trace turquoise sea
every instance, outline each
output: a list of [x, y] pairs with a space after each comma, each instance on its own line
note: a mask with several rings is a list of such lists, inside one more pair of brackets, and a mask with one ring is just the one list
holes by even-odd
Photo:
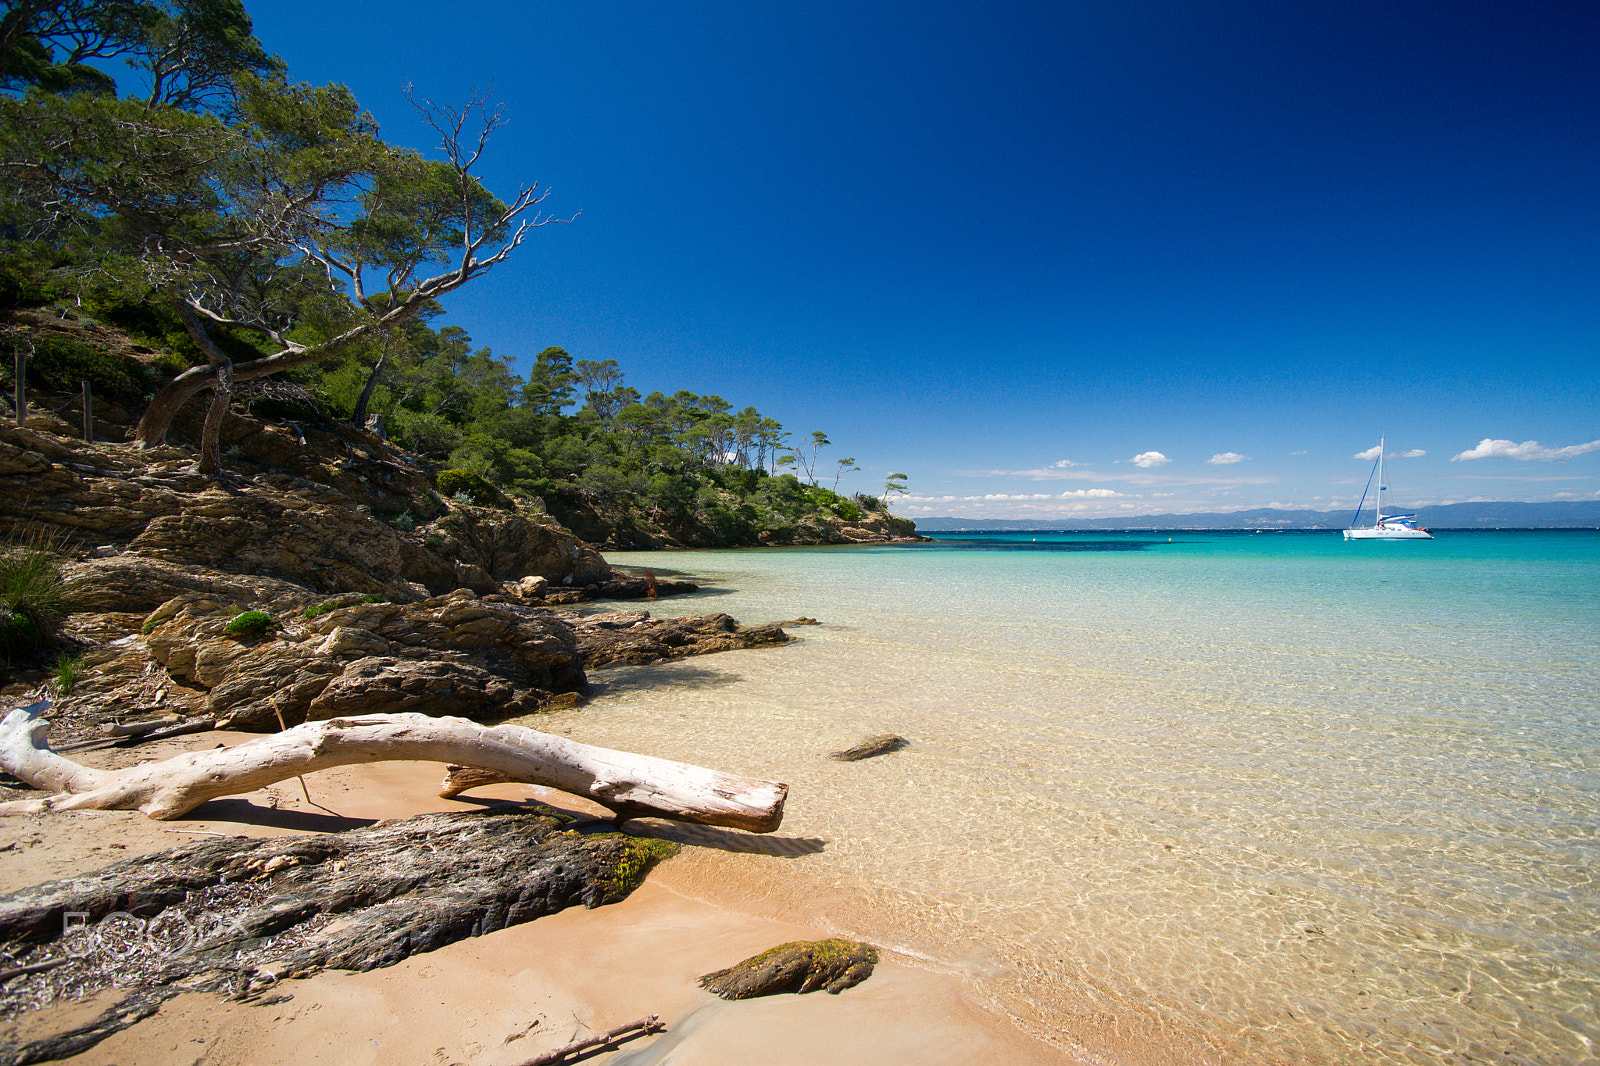
[[[613, 563], [700, 581], [701, 593], [653, 605], [657, 616], [725, 611], [746, 624], [814, 616], [791, 646], [601, 673], [595, 701], [538, 723], [581, 739], [790, 782], [791, 802], [781, 837], [818, 844], [765, 858], [796, 899], [830, 898], [837, 928], [966, 976], [986, 1001], [1088, 1062], [1139, 1062], [1138, 1047], [1171, 1061], [1234, 1063], [1581, 1063], [1600, 1057], [1600, 532], [1442, 532], [1431, 542], [1344, 542], [1337, 533], [950, 533], [922, 545], [614, 554]], [[824, 757], [878, 731], [904, 734], [913, 745], [893, 755], [845, 764]]]

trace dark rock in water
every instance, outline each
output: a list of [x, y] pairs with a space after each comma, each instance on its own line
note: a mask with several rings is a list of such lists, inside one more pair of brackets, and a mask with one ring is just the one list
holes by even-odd
[[805, 993], [821, 989], [836, 994], [865, 980], [870, 976], [878, 959], [877, 948], [864, 943], [840, 938], [813, 942], [793, 942], [781, 945], [723, 970], [702, 976], [698, 981], [702, 987], [725, 999], [733, 1000], [786, 992]]
[[848, 749], [832, 753], [829, 758], [840, 761], [856, 761], [900, 750], [910, 744], [909, 739], [893, 734], [880, 734], [865, 739], [860, 743]]
[[654, 619], [647, 611], [610, 612], [574, 618], [572, 622], [585, 667], [596, 668], [614, 663], [643, 664], [721, 651], [780, 645], [791, 639], [778, 625], [742, 627], [728, 615], [720, 613], [698, 617]]
[[616, 834], [582, 835], [564, 830], [566, 820], [546, 810], [519, 808], [425, 815], [335, 834], [207, 840], [126, 861], [100, 871], [41, 885], [0, 898], [0, 951], [26, 965], [66, 958], [61, 966], [9, 977], [0, 996], [0, 1012], [8, 1016], [115, 985], [130, 995], [89, 1026], [7, 1048], [4, 1063], [29, 1063], [74, 1055], [153, 1012], [162, 1000], [186, 991], [230, 992], [242, 997], [282, 980], [333, 968], [366, 972], [460, 940], [532, 920], [573, 905], [598, 906], [625, 898], [655, 862], [675, 850], [675, 845]]
[[586, 587], [585, 591], [591, 599], [639, 599], [688, 594], [697, 591], [699, 586], [693, 582], [656, 579], [640, 576], [630, 576], [613, 571], [610, 578]]

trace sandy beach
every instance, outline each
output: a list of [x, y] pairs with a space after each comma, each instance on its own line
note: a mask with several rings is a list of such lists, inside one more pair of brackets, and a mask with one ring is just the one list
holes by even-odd
[[[330, 972], [284, 984], [287, 1001], [250, 1004], [191, 994], [170, 1001], [155, 1015], [68, 1062], [141, 1064], [410, 1063], [516, 1064], [609, 1027], [658, 1014], [668, 1030], [587, 1061], [636, 1064], [815, 1063], [1055, 1063], [1095, 1061], [1039, 1042], [975, 1001], [962, 977], [937, 963], [886, 951], [871, 979], [836, 996], [818, 992], [727, 1003], [698, 988], [697, 977], [781, 943], [837, 935], [821, 913], [796, 913], [764, 891], [753, 851], [803, 856], [808, 848], [779, 834], [761, 837], [652, 823], [629, 824], [691, 841], [622, 903], [593, 910], [576, 908], [365, 973]], [[0, 819], [0, 890], [9, 891], [184, 843], [197, 834], [270, 835], [333, 830], [431, 811], [464, 810], [490, 802], [538, 802], [583, 815], [600, 813], [580, 799], [533, 786], [501, 785], [477, 790], [461, 801], [436, 798], [442, 767], [423, 763], [389, 763], [330, 770], [308, 778], [313, 807], [293, 779], [244, 797], [213, 801], [178, 822], [156, 822], [132, 812], [69, 812]], [[213, 733], [123, 750], [80, 752], [81, 762], [106, 766], [247, 739], [247, 734]], [[24, 1019], [24, 1039], [84, 1020], [107, 1004], [74, 1002]]]

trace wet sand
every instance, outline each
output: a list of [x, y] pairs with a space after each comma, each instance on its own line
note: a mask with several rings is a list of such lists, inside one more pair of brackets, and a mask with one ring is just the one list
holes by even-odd
[[[1057, 1063], [1102, 1061], [1043, 1044], [976, 1002], [962, 977], [937, 963], [886, 952], [871, 979], [840, 994], [786, 995], [729, 1003], [698, 989], [697, 977], [786, 941], [838, 935], [816, 914], [777, 916], [764, 899], [754, 849], [804, 862], [808, 842], [691, 827], [682, 834], [660, 823], [629, 823], [630, 830], [656, 830], [691, 841], [624, 902], [594, 910], [575, 908], [362, 974], [336, 971], [285, 983], [286, 1002], [244, 1005], [205, 995], [184, 995], [165, 1004], [160, 1013], [69, 1061], [77, 1063], [206, 1064], [340, 1063], [514, 1064], [611, 1027], [658, 1014], [669, 1030], [585, 1061], [616, 1064], [839, 1063]], [[422, 763], [387, 763], [324, 771], [306, 779], [316, 806], [309, 806], [294, 779], [243, 797], [214, 801], [176, 822], [156, 822], [131, 812], [65, 812], [0, 820], [0, 892], [97, 868], [131, 856], [178, 845], [206, 833], [258, 835], [324, 831], [430, 811], [470, 809], [491, 801], [540, 802], [583, 815], [600, 813], [580, 799], [533, 786], [501, 785], [477, 790], [461, 801], [436, 798], [443, 767]], [[124, 750], [76, 753], [85, 764], [113, 765], [246, 738], [217, 732]], [[87, 1004], [62, 1004], [27, 1020], [27, 1036], [83, 1019]]]

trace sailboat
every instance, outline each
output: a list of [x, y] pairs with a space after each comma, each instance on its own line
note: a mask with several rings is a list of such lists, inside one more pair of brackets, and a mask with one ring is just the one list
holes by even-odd
[[1432, 534], [1417, 525], [1415, 514], [1397, 515], [1385, 515], [1383, 509], [1383, 494], [1385, 490], [1383, 470], [1385, 439], [1380, 437], [1379, 451], [1374, 470], [1378, 483], [1374, 524], [1367, 528], [1358, 525], [1367, 494], [1373, 484], [1371, 474], [1351, 526], [1344, 531], [1344, 540], [1364, 540], [1368, 539], [1389, 540], [1433, 539]]

